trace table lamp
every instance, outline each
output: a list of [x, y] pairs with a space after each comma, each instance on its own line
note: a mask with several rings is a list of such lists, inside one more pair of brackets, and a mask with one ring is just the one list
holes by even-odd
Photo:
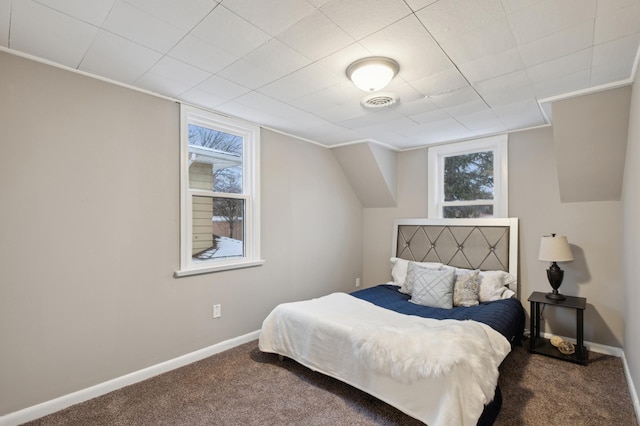
[[553, 262], [547, 271], [547, 276], [550, 284], [553, 289], [551, 293], [546, 293], [546, 298], [557, 300], [563, 300], [566, 298], [557, 291], [562, 282], [564, 273], [556, 263], [561, 262], [573, 261], [573, 256], [566, 236], [557, 236], [555, 233], [550, 236], [545, 236], [541, 237], [539, 256], [539, 260]]

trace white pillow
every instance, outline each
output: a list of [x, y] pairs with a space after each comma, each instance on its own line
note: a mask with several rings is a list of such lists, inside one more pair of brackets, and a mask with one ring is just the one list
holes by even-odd
[[[392, 284], [394, 284], [401, 287], [399, 291], [406, 294], [411, 294], [411, 289], [405, 285], [407, 274], [408, 265], [410, 261], [409, 260], [393, 257], [390, 260], [392, 265], [392, 269], [391, 273], [392, 277]], [[421, 266], [428, 267], [434, 269], [439, 269], [443, 266], [441, 263], [429, 262], [410, 262], [415, 263]]]
[[406, 282], [412, 286], [412, 295], [410, 302], [421, 305], [440, 308], [445, 308], [449, 309], [453, 307], [453, 294], [455, 278], [455, 271], [450, 269], [435, 269], [426, 267], [422, 267], [415, 263], [410, 263], [408, 267], [407, 279]]
[[[507, 287], [517, 285], [517, 279], [508, 272], [499, 270], [494, 270], [492, 271], [480, 271], [479, 278], [479, 302], [486, 302], [513, 297], [516, 293]], [[473, 270], [461, 268], [457, 268], [443, 264], [443, 269], [455, 269], [456, 274], [473, 272]]]
[[502, 299], [506, 299], [511, 297], [516, 294], [506, 286], [514, 284], [518, 281], [512, 275], [504, 271], [480, 271], [480, 279], [479, 302], [487, 302]]

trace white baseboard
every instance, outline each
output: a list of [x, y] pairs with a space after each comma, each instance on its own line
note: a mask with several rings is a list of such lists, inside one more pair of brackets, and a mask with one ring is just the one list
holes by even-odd
[[636, 415], [637, 423], [640, 424], [640, 404], [634, 383], [630, 373], [624, 352], [623, 352], [621, 357], [623, 362], [625, 374], [629, 388], [630, 394], [634, 408], [635, 413]]
[[158, 375], [184, 366], [248, 342], [258, 338], [260, 330], [245, 335], [230, 339], [213, 345], [178, 357], [108, 381], [26, 408], [0, 417], [0, 426], [15, 426], [47, 415], [88, 400], [105, 394], [129, 385], [134, 384]]
[[[584, 346], [590, 351], [603, 354], [608, 355], [619, 357], [623, 357], [623, 349], [621, 348], [585, 341]], [[546, 333], [541, 333], [541, 337], [549, 339], [555, 334], [544, 332]], [[558, 336], [565, 340], [567, 340], [575, 344], [577, 339], [563, 336]], [[525, 335], [530, 337], [530, 331], [527, 329], [525, 329]]]

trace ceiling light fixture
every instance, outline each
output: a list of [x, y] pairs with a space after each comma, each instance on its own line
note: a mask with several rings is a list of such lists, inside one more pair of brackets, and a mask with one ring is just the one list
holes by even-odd
[[384, 57], [367, 57], [356, 61], [347, 67], [346, 72], [347, 77], [352, 80], [355, 85], [360, 89], [366, 92], [374, 92], [386, 87], [393, 78], [399, 72], [399, 66], [397, 62], [392, 59]]

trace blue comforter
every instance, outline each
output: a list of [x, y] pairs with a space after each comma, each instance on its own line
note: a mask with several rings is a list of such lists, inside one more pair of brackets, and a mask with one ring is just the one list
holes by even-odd
[[525, 321], [524, 310], [519, 300], [513, 298], [484, 303], [471, 307], [455, 307], [451, 309], [436, 308], [419, 305], [409, 302], [410, 296], [399, 292], [397, 286], [384, 284], [350, 293], [356, 297], [374, 304], [400, 313], [428, 318], [441, 319], [474, 320], [486, 324], [506, 337], [512, 346], [521, 342]]

